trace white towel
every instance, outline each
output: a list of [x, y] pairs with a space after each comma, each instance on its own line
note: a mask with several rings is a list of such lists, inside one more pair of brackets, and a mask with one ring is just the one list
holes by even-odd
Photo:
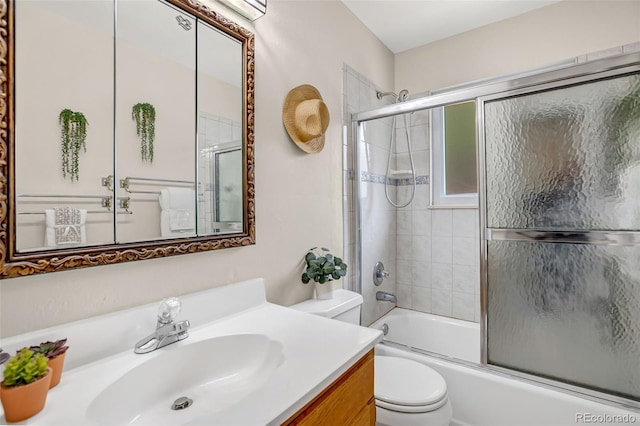
[[44, 243], [46, 247], [64, 247], [81, 245], [86, 244], [86, 225], [87, 211], [84, 209], [77, 209], [72, 207], [64, 206], [45, 210], [45, 239]]
[[169, 226], [172, 231], [178, 231], [193, 230], [195, 226], [195, 218], [193, 214], [188, 210], [168, 210], [169, 216]]
[[178, 236], [189, 236], [195, 234], [196, 212], [195, 213], [196, 201], [196, 197], [195, 190], [191, 188], [169, 187], [161, 190], [159, 201], [161, 209], [161, 234], [163, 237]]
[[161, 210], [181, 210], [194, 211], [196, 203], [195, 194], [195, 190], [191, 188], [168, 187], [161, 190], [160, 201], [159, 199]]
[[186, 228], [182, 230], [172, 230], [170, 224], [170, 211], [162, 210], [160, 219], [161, 235], [163, 237], [184, 237], [195, 236], [195, 222], [191, 228]]

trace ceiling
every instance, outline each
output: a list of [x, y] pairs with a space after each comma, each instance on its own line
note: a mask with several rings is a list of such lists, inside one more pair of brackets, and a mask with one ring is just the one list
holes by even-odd
[[557, 2], [557, 0], [341, 0], [394, 54], [426, 44], [534, 10]]

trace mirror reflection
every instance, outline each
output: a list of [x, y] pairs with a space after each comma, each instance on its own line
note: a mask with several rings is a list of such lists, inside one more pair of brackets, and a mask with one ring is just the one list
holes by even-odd
[[[197, 26], [198, 36], [198, 112], [199, 120], [198, 141], [199, 187], [198, 210], [199, 223], [198, 232], [202, 234], [237, 232], [243, 228], [242, 198], [243, 179], [241, 166], [244, 162], [242, 150], [243, 131], [242, 120], [243, 103], [242, 92], [242, 49], [239, 42], [215, 30], [209, 25], [199, 21]], [[222, 61], [208, 52], [218, 52], [228, 60]]]
[[34, 1], [16, 2], [15, 106], [15, 167], [17, 251], [28, 251], [113, 243], [113, 193], [101, 186], [101, 177], [112, 174], [114, 126], [113, 113], [113, 12], [111, 2]]
[[16, 252], [28, 252], [243, 232], [246, 177], [244, 75], [243, 43], [169, 2], [153, 0], [77, 1], [38, 0], [15, 3], [15, 132]]
[[196, 19], [168, 4], [158, 1], [119, 0], [117, 7], [116, 68], [116, 128], [118, 195], [127, 198], [126, 210], [131, 214], [118, 216], [117, 238], [120, 243], [166, 238], [196, 236], [195, 160], [196, 90]]

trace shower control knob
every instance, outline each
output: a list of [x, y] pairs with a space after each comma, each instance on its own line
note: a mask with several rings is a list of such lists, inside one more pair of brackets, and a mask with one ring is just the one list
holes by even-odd
[[381, 261], [377, 261], [374, 267], [373, 274], [373, 281], [376, 286], [380, 286], [385, 278], [387, 278], [390, 276], [389, 272], [385, 271], [384, 266], [384, 265]]

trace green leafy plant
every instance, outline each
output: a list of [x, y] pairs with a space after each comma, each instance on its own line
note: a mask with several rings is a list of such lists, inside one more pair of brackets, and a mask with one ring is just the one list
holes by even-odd
[[88, 121], [82, 112], [75, 112], [69, 109], [63, 109], [59, 116], [59, 123], [61, 127], [62, 172], [65, 178], [69, 175], [72, 181], [77, 181], [79, 177], [79, 155], [81, 150], [86, 151], [86, 142]]
[[7, 361], [4, 372], [4, 376], [3, 387], [13, 387], [32, 383], [43, 377], [47, 374], [48, 358], [40, 353], [35, 353], [28, 348], [23, 348], [14, 356]]
[[306, 268], [301, 277], [302, 283], [307, 284], [312, 280], [322, 284], [334, 280], [338, 280], [346, 275], [347, 265], [342, 259], [331, 254], [327, 248], [320, 248], [321, 252], [317, 252], [317, 246], [308, 251], [305, 257]]
[[29, 349], [35, 353], [39, 353], [45, 356], [49, 359], [52, 359], [66, 352], [69, 347], [65, 345], [67, 340], [66, 337], [65, 339], [61, 339], [54, 342], [50, 341], [43, 342], [36, 346], [31, 346]]
[[132, 109], [132, 118], [136, 123], [136, 132], [141, 142], [141, 155], [142, 161], [146, 161], [152, 163], [154, 155], [155, 124], [155, 108], [150, 103], [136, 103]]

